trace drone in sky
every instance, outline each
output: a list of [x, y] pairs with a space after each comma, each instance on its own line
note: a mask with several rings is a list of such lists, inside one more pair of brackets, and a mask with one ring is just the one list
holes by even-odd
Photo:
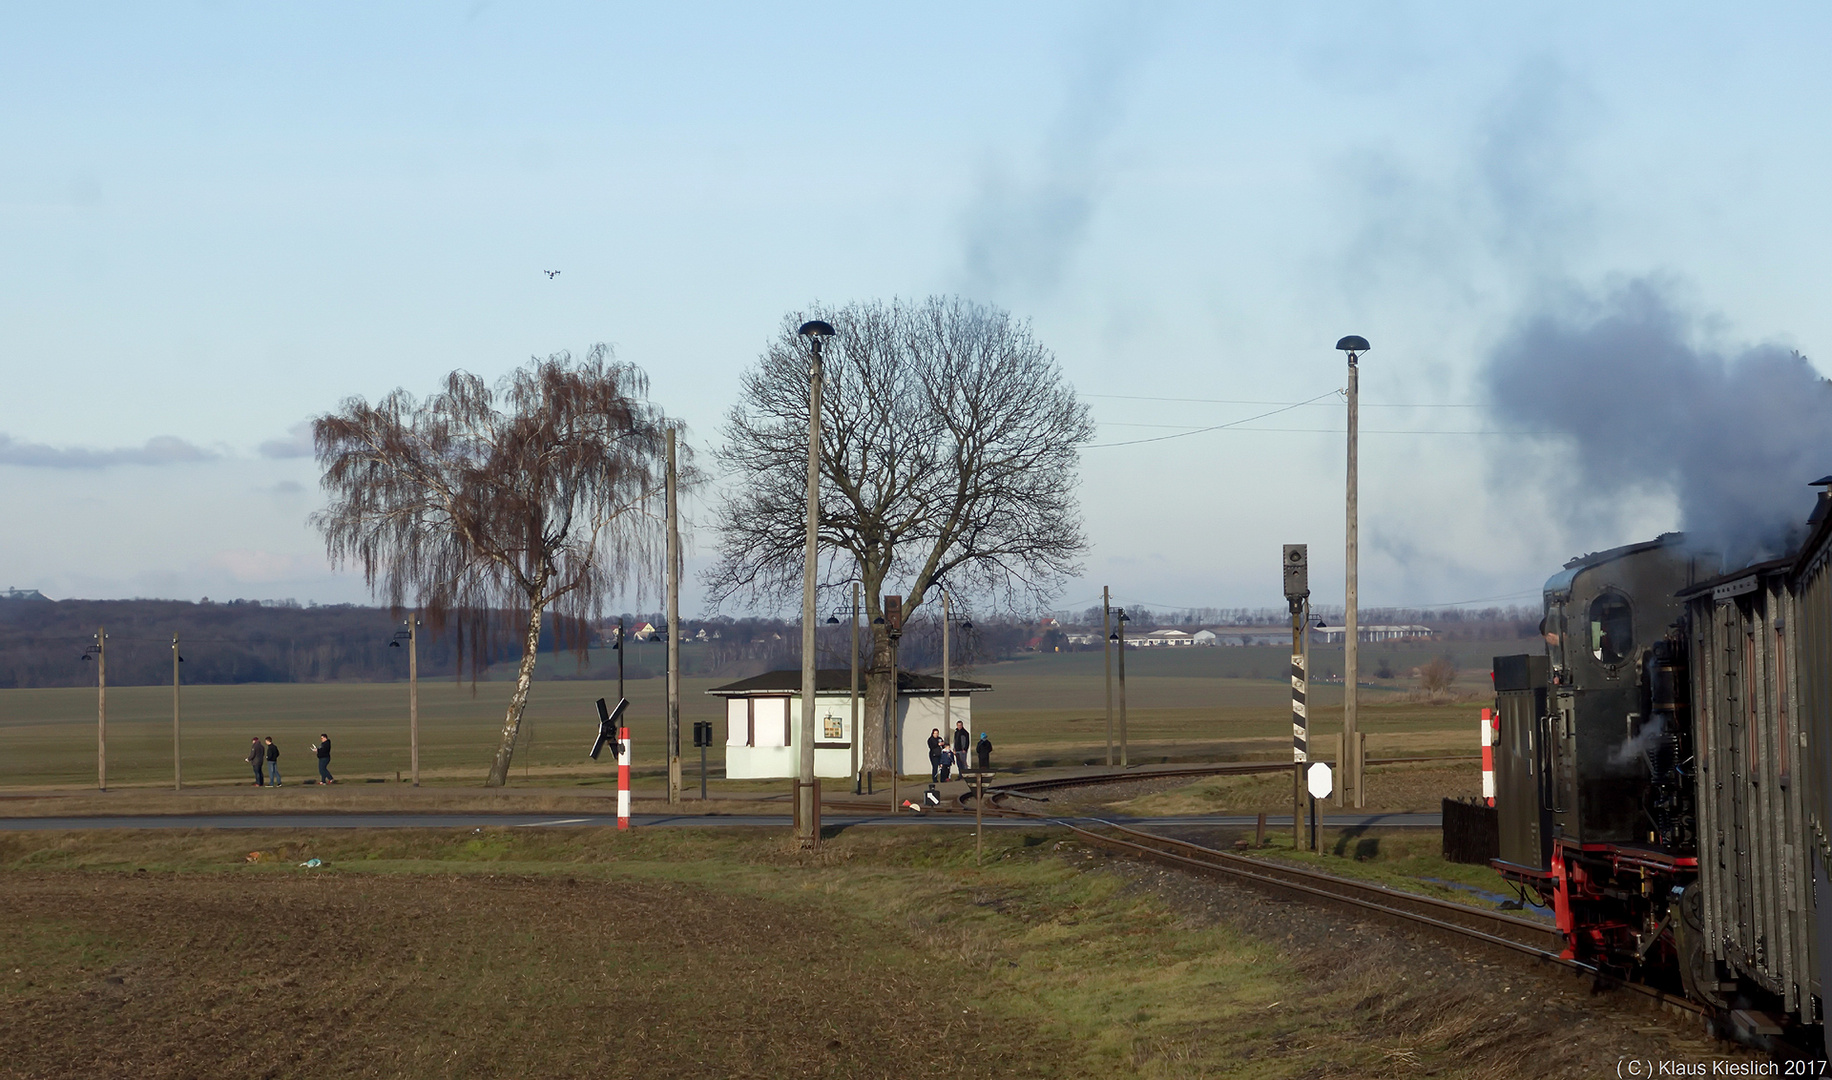
[[544, 270], [543, 273], [545, 273], [549, 278], [551, 280], [558, 276], [562, 272], [559, 270]]

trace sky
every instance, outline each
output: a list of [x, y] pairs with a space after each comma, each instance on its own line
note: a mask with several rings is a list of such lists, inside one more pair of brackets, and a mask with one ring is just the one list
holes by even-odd
[[[1083, 607], [1108, 585], [1123, 602], [1161, 607], [1279, 605], [1281, 543], [1310, 544], [1314, 602], [1339, 604], [1343, 586], [1344, 334], [1369, 339], [1362, 376], [1360, 595], [1365, 606], [1525, 603], [1566, 558], [1681, 525], [1681, 495], [1657, 480], [1609, 485], [1610, 513], [1563, 513], [1585, 443], [1555, 421], [1568, 400], [1587, 423], [1609, 424], [1572, 362], [1504, 384], [1539, 407], [1497, 399], [1496, 357], [1519, 363], [1521, 327], [1584, 319], [1622, 295], [1656, 296], [1683, 346], [1709, 357], [1798, 349], [1822, 373], [1830, 356], [1828, 141], [1828, 9], [1809, 5], [1150, 4], [640, 5], [470, 4], [13, 5], [0, 12], [0, 491], [0, 583], [66, 597], [372, 599], [359, 573], [331, 565], [307, 516], [323, 503], [302, 425], [351, 397], [429, 391], [454, 367], [494, 379], [531, 357], [606, 342], [650, 374], [652, 396], [705, 451], [782, 316], [809, 303], [955, 293], [1028, 319], [1101, 424], [1081, 460], [1086, 569], [1057, 605]], [[714, 554], [707, 493], [690, 505], [692, 571]], [[690, 574], [683, 609], [704, 612], [704, 590]]]

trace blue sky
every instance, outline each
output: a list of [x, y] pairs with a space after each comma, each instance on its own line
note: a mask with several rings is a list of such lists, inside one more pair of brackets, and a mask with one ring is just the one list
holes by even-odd
[[[1311, 543], [1318, 601], [1341, 594], [1342, 405], [1332, 397], [1234, 429], [1130, 446], [1105, 446], [1244, 419], [1342, 386], [1339, 335], [1365, 335], [1362, 593], [1366, 604], [1447, 602], [1528, 593], [1571, 553], [1638, 539], [1677, 523], [1674, 495], [1655, 486], [1623, 497], [1616, 513], [1577, 520], [1555, 512], [1566, 444], [1513, 430], [1482, 393], [1484, 364], [1514, 325], [1637, 280], [1653, 283], [1707, 350], [1774, 344], [1828, 356], [1827, 15], [1822, 8], [1647, 5], [1210, 5], [630, 6], [466, 4], [14, 6], [0, 14], [0, 365], [0, 477], [12, 512], [0, 519], [1, 582], [64, 596], [368, 598], [359, 577], [331, 569], [305, 517], [320, 503], [311, 458], [287, 455], [298, 425], [348, 396], [428, 389], [454, 366], [493, 377], [531, 356], [605, 341], [650, 372], [654, 397], [710, 446], [737, 382], [786, 312], [808, 302], [957, 292], [1030, 318], [1104, 426], [1083, 460], [1088, 573], [1060, 600], [1078, 604], [1107, 584], [1133, 603], [1256, 606], [1277, 603], [1279, 543]], [[693, 543], [702, 564], [716, 539], [702, 529]]]

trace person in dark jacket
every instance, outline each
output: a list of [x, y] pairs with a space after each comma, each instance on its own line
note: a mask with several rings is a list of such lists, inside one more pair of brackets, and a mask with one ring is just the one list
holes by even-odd
[[264, 786], [264, 775], [265, 753], [260, 738], [256, 737], [251, 740], [251, 748], [245, 760], [252, 765], [255, 777], [254, 782], [255, 786]]
[[273, 786], [281, 786], [281, 779], [278, 765], [279, 749], [270, 736], [265, 739], [265, 758], [269, 775], [269, 783]]
[[328, 764], [331, 753], [331, 741], [327, 733], [321, 733], [320, 739], [314, 747], [320, 779], [319, 784], [328, 784], [335, 783], [335, 779], [330, 772]]
[[986, 732], [982, 732], [976, 747], [979, 772], [990, 772], [990, 757], [993, 747]]
[[962, 721], [956, 720], [952, 736], [952, 747], [955, 765], [963, 775], [967, 770], [969, 765], [969, 751], [971, 747], [971, 738]]
[[939, 782], [941, 765], [941, 751], [946, 744], [941, 736], [940, 728], [933, 729], [927, 741], [931, 768], [931, 783]]

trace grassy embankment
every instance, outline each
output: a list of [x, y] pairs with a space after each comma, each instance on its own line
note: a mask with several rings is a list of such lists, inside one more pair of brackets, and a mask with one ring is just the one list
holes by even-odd
[[811, 862], [759, 833], [635, 832], [460, 832], [0, 834], [0, 1044], [12, 1047], [0, 1074], [301, 1075], [969, 1076], [1366, 1075], [1405, 1065], [1452, 1075], [1479, 1061], [1488, 1073], [1506, 1056], [1454, 1018], [1468, 1009], [1424, 984], [1406, 984], [1390, 957], [1308, 964], [1225, 925], [1190, 917], [1110, 871], [1085, 872], [1054, 832], [1002, 832], [991, 837], [985, 868], [973, 868], [971, 837], [847, 831]]

